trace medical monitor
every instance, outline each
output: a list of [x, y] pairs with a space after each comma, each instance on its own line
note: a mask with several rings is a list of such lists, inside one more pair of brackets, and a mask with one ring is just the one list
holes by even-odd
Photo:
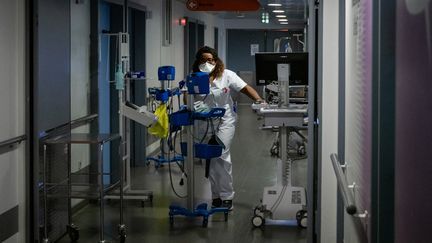
[[308, 85], [308, 53], [301, 52], [303, 53], [255, 53], [255, 62], [256, 84], [259, 85], [265, 85], [269, 84], [274, 81], [278, 81], [277, 68], [277, 64], [290, 64], [290, 75], [289, 79], [290, 85]]

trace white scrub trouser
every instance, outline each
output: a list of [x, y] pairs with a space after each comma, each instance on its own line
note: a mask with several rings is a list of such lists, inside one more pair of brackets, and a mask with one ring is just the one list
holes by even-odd
[[225, 146], [221, 156], [217, 158], [211, 160], [210, 166], [209, 177], [213, 199], [217, 198], [221, 198], [223, 200], [232, 200], [234, 196], [233, 180], [232, 175], [232, 165], [230, 153], [230, 146], [232, 142], [234, 136], [235, 130], [235, 121], [233, 122], [224, 122], [220, 125], [216, 135], [222, 141]]

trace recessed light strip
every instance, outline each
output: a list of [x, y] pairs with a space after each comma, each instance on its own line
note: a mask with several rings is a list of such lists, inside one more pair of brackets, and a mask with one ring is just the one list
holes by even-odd
[[266, 5], [274, 7], [279, 7], [283, 5], [279, 3], [278, 3], [269, 3]]

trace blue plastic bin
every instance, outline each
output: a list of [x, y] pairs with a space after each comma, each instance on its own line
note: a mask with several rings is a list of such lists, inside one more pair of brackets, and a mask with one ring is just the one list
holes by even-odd
[[170, 118], [170, 124], [174, 126], [186, 126], [191, 125], [193, 124], [193, 120], [191, 114], [191, 112], [184, 110], [180, 110], [182, 111], [178, 111], [171, 114], [169, 120]]
[[[222, 145], [218, 145], [200, 144], [195, 144], [194, 147], [195, 153], [195, 157], [197, 158], [204, 159], [208, 159], [220, 157], [222, 153], [223, 147]], [[181, 152], [183, 156], [187, 156], [187, 143], [185, 142], [181, 142], [180, 144], [181, 148]]]
[[201, 72], [197, 72], [191, 74], [187, 76], [186, 84], [188, 91], [189, 94], [209, 94], [210, 90], [209, 77], [208, 73]]
[[219, 157], [222, 153], [223, 146], [219, 145], [199, 144], [195, 144], [195, 157], [198, 158], [205, 159], [209, 159]]

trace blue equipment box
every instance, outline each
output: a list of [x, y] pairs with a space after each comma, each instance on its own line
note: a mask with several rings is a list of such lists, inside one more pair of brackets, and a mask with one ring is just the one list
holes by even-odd
[[136, 79], [140, 79], [145, 78], [145, 74], [144, 71], [135, 71], [133, 72], [129, 72], [127, 75], [128, 78]]
[[186, 84], [188, 91], [189, 94], [209, 94], [210, 88], [209, 80], [209, 76], [208, 73], [202, 72], [196, 72], [187, 76]]
[[192, 113], [189, 111], [185, 110], [181, 110], [171, 114], [169, 118], [170, 120], [170, 124], [174, 126], [186, 126], [191, 125], [193, 124]]
[[169, 97], [171, 96], [171, 92], [168, 90], [164, 90], [157, 88], [155, 88], [151, 87], [153, 88], [148, 88], [148, 91], [150, 95], [154, 95], [156, 100], [164, 102], [167, 102]]
[[158, 80], [162, 81], [165, 80], [169, 80], [171, 81], [175, 79], [175, 67], [173, 66], [162, 66], [158, 68]]
[[157, 100], [163, 102], [167, 102], [169, 98], [170, 94], [171, 93], [167, 90], [157, 90], [155, 94], [156, 101]]
[[[204, 159], [208, 159], [220, 157], [222, 153], [223, 147], [222, 145], [218, 145], [200, 144], [195, 143], [194, 146], [195, 157], [197, 158]], [[183, 156], [187, 156], [187, 144], [186, 142], [182, 142], [180, 143], [181, 147], [181, 152]]]

